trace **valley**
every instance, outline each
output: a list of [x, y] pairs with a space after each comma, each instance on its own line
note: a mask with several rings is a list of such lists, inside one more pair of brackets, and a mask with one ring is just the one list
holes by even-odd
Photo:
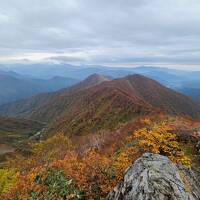
[[36, 121], [27, 120], [23, 119], [19, 119], [11, 118], [0, 117], [0, 158], [1, 162], [3, 160], [4, 162], [5, 154], [10, 153], [14, 153], [17, 148], [19, 145], [19, 144], [29, 140], [30, 137], [34, 135], [39, 131], [43, 129], [45, 125], [44, 123], [40, 123]]
[[[169, 88], [150, 78], [137, 74], [130, 75], [115, 79], [94, 73], [80, 82], [69, 87], [52, 92], [38, 94], [28, 98], [11, 103], [0, 105], [0, 167], [8, 169], [10, 180], [14, 180], [16, 176], [15, 169], [20, 175], [20, 181], [11, 184], [11, 193], [2, 197], [7, 200], [15, 194], [20, 198], [30, 198], [33, 194], [26, 191], [36, 191], [38, 195], [47, 196], [50, 190], [46, 185], [40, 185], [32, 177], [36, 178], [40, 177], [42, 182], [44, 177], [53, 176], [62, 176], [57, 181], [64, 180], [69, 177], [76, 189], [72, 189], [74, 195], [78, 195], [83, 199], [87, 197], [93, 199], [100, 196], [104, 198], [118, 182], [122, 180], [124, 170], [129, 166], [145, 152], [160, 153], [166, 155], [174, 162], [190, 167], [200, 178], [200, 171], [199, 166], [200, 162], [198, 150], [196, 146], [200, 140], [200, 105], [188, 97]], [[91, 184], [98, 188], [96, 193], [90, 188]], [[53, 194], [56, 200], [60, 193], [56, 190]], [[93, 176], [97, 177], [94, 181]], [[50, 174], [55, 172], [59, 174]]]
[[153, 1], [143, 0], [63, 0], [59, 1], [47, 0], [0, 0], [0, 159], [0, 200], [200, 200], [200, 41], [200, 0], [170, 0], [157, 0]]

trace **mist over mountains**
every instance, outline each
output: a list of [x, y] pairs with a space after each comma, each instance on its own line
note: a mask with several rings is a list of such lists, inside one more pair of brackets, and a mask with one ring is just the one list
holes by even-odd
[[29, 76], [21, 75], [14, 72], [8, 71], [10, 72], [0, 71], [0, 105], [5, 103], [12, 102], [17, 100], [26, 98], [34, 95], [37, 94], [45, 92], [50, 92], [58, 90], [62, 88], [68, 87], [78, 82], [80, 81], [78, 79], [62, 77], [60, 76], [55, 76], [49, 79], [46, 79], [32, 78]]
[[146, 66], [148, 67], [142, 66], [133, 68], [115, 67], [110, 67], [94, 65], [89, 65], [75, 66], [67, 64], [33, 64], [29, 65], [19, 64], [14, 64], [6, 65], [0, 64], [0, 104], [11, 102], [29, 97], [40, 93], [54, 91], [71, 86], [71, 85], [75, 84], [89, 76], [96, 73], [102, 75], [106, 76], [110, 79], [118, 78], [133, 74], [140, 74], [153, 79], [166, 86], [177, 91], [187, 95], [194, 99], [195, 101], [199, 101], [200, 97], [200, 71], [188, 71], [164, 68], [154, 67]]

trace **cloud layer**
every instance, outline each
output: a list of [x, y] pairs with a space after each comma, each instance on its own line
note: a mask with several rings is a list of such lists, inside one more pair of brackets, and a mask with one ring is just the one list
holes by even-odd
[[200, 0], [155, 0], [151, 1], [147, 0], [65, 0], [47, 0], [43, 1], [39, 0], [0, 0], [0, 61], [28, 59], [34, 61], [44, 60], [49, 61], [91, 64], [138, 64], [136, 63], [145, 64], [200, 65]]

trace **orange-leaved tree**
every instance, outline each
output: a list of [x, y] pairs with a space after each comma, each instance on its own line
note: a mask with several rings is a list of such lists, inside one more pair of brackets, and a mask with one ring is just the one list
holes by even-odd
[[66, 155], [66, 157], [62, 160], [54, 162], [54, 163], [52, 167], [57, 168], [63, 169], [65, 174], [68, 179], [70, 179], [74, 180], [77, 185], [79, 189], [85, 191], [86, 195], [88, 199], [95, 199], [101, 197], [105, 197], [106, 194], [115, 186], [116, 182], [116, 175], [114, 170], [112, 166], [112, 159], [111, 159], [105, 155], [100, 154], [100, 153], [95, 150], [91, 150], [83, 156], [79, 156], [74, 152], [72, 152]]
[[142, 150], [167, 156], [174, 162], [176, 163], [180, 163], [189, 167], [191, 167], [191, 160], [185, 155], [178, 142], [177, 143], [177, 139], [176, 135], [167, 131], [167, 125], [164, 121], [160, 123], [153, 123], [148, 126], [149, 127], [142, 128], [134, 132], [131, 138], [133, 140], [138, 140], [138, 144], [139, 146]]

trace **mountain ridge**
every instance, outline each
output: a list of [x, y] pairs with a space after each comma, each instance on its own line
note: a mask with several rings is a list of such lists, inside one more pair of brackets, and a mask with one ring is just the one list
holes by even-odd
[[22, 99], [28, 98], [29, 97], [40, 93], [47, 92], [55, 91], [59, 89], [67, 87], [79, 82], [80, 81], [71, 78], [59, 77], [55, 77], [51, 79], [46, 80], [42, 79], [30, 79], [32, 78], [22, 76], [12, 72], [1, 72], [0, 70], [0, 105], [3, 104], [16, 101]]
[[151, 113], [165, 112], [174, 115], [186, 115], [195, 118], [200, 118], [200, 110], [199, 105], [192, 101], [190, 98], [183, 95], [163, 86], [157, 82], [142, 75], [134, 74], [122, 78], [109, 81], [105, 78], [98, 75], [93, 75], [78, 84], [66, 89], [65, 89], [52, 93], [41, 94], [23, 101], [20, 101], [14, 104], [8, 104], [0, 107], [0, 114], [13, 117], [20, 117], [50, 123], [46, 131], [50, 133], [55, 132], [63, 132], [67, 134], [81, 134], [87, 132], [93, 132], [102, 129], [112, 129], [121, 123], [126, 122], [138, 116]]
[[[38, 63], [34, 64], [24, 64], [0, 65], [0, 73], [4, 70], [3, 74], [9, 74], [16, 77], [26, 77], [36, 79], [47, 79], [52, 78], [55, 76], [63, 76], [67, 78], [71, 78], [75, 79], [82, 80], [95, 73], [101, 74], [110, 77], [117, 78], [121, 78], [128, 75], [133, 74], [140, 74], [148, 77], [153, 79], [166, 86], [174, 90], [182, 93], [191, 97], [196, 101], [199, 96], [198, 90], [193, 91], [193, 89], [200, 89], [199, 84], [200, 86], [200, 71], [185, 70], [175, 69], [164, 67], [147, 66], [129, 67], [116, 67], [112, 66], [112, 67], [97, 65], [82, 65], [78, 66], [67, 64], [59, 64]], [[191, 88], [189, 91], [184, 88]]]

